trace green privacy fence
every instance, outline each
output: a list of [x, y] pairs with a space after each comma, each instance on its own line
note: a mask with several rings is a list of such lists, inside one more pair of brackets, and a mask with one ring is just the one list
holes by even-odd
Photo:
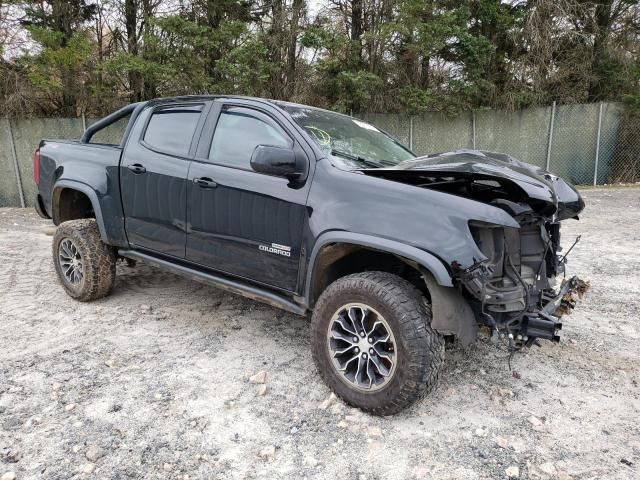
[[640, 125], [637, 120], [626, 118], [620, 105], [612, 103], [600, 103], [532, 108], [515, 112], [493, 111], [469, 112], [453, 119], [434, 113], [411, 117], [392, 114], [363, 114], [363, 119], [394, 135], [420, 155], [466, 148], [507, 153], [518, 159], [545, 168], [577, 185], [600, 185], [609, 183], [640, 182]]
[[[33, 206], [36, 194], [36, 186], [33, 180], [33, 154], [41, 139], [79, 139], [86, 127], [98, 119], [92, 118], [27, 118], [23, 119], [11, 118], [0, 118], [0, 185], [0, 207], [8, 207]], [[111, 143], [118, 143], [126, 124], [120, 121], [98, 133], [94, 138], [94, 142]]]
[[[546, 168], [578, 185], [588, 185], [640, 181], [640, 124], [625, 118], [621, 105], [610, 103], [533, 108], [514, 112], [492, 111], [467, 112], [453, 119], [433, 112], [418, 116], [392, 114], [363, 114], [363, 119], [390, 133], [421, 155], [466, 148], [507, 153], [521, 160]], [[86, 125], [90, 124], [96, 119], [70, 118], [0, 118], [0, 207], [13, 206], [33, 206], [36, 190], [32, 178], [32, 153], [42, 138], [75, 139], [80, 137]], [[116, 142], [125, 125], [121, 122], [99, 133], [94, 141], [106, 143]]]

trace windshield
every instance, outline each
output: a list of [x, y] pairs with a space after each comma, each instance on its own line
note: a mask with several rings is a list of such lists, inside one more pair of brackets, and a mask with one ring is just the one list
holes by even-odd
[[349, 169], [377, 168], [394, 166], [401, 162], [415, 157], [412, 152], [388, 135], [382, 132], [375, 127], [357, 119], [344, 115], [308, 107], [293, 105], [282, 105], [299, 125], [303, 127], [311, 137], [326, 154], [330, 156], [339, 167]]

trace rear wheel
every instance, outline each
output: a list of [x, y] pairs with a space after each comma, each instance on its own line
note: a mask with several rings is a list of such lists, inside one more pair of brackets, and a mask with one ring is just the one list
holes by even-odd
[[444, 358], [444, 342], [442, 336], [430, 328], [431, 311], [420, 292], [406, 280], [386, 272], [365, 272], [344, 277], [331, 284], [322, 294], [314, 310], [311, 328], [313, 358], [325, 382], [347, 403], [375, 414], [384, 415], [396, 413], [405, 408], [435, 388]]
[[82, 219], [64, 222], [57, 227], [54, 237], [52, 248], [55, 269], [61, 284], [69, 296], [80, 301], [91, 301], [107, 296], [111, 291], [115, 282], [116, 264], [116, 259], [113, 249], [102, 242], [95, 219]]

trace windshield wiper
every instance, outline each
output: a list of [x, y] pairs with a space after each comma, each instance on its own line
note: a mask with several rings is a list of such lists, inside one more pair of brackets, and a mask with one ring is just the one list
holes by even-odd
[[357, 161], [371, 167], [376, 168], [380, 168], [384, 166], [384, 165], [365, 158], [360, 156], [354, 155], [349, 153], [334, 149], [331, 150], [331, 155], [342, 157], [350, 160]]

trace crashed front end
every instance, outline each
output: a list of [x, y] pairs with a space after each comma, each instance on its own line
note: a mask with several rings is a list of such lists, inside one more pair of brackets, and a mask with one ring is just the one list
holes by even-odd
[[566, 251], [562, 250], [560, 239], [560, 222], [572, 218], [577, 219], [585, 204], [578, 192], [562, 179], [534, 166], [515, 160], [509, 156], [490, 152], [463, 151], [431, 157], [427, 163], [440, 173], [433, 180], [436, 188], [489, 204], [506, 212], [517, 222], [519, 228], [470, 220], [469, 229], [477, 246], [486, 258], [479, 258], [473, 265], [463, 268], [454, 261], [451, 266], [455, 281], [465, 289], [464, 293], [478, 321], [490, 327], [493, 339], [503, 338], [508, 340], [510, 347], [532, 344], [537, 338], [558, 341], [561, 327], [560, 317], [574, 308], [576, 296], [581, 296], [589, 288], [587, 284], [575, 276], [566, 279], [565, 266], [568, 255], [579, 238]]
[[[453, 259], [448, 260], [454, 284], [470, 308], [452, 307], [461, 303], [450, 293], [440, 289], [438, 297], [432, 295], [435, 328], [445, 333], [454, 333], [466, 344], [476, 335], [464, 325], [463, 317], [475, 317], [471, 322], [490, 327], [493, 340], [506, 339], [511, 347], [531, 344], [537, 339], [559, 340], [560, 317], [575, 307], [575, 297], [583, 295], [588, 285], [576, 277], [565, 278], [567, 256], [579, 238], [563, 251], [560, 244], [560, 222], [572, 218], [576, 219], [585, 206], [580, 194], [564, 180], [542, 169], [500, 153], [462, 150], [417, 158], [400, 164], [392, 169], [374, 171], [370, 174], [473, 200], [506, 212], [514, 222], [497, 224], [475, 219], [469, 214], [468, 228], [476, 247], [472, 262]], [[439, 288], [433, 283], [428, 289], [435, 293]]]
[[559, 341], [558, 331], [562, 328], [560, 317], [575, 307], [575, 296], [581, 296], [588, 286], [576, 276], [565, 278], [566, 253], [562, 253], [560, 245], [560, 226], [559, 221], [539, 215], [529, 206], [502, 200], [498, 204], [509, 212], [521, 227], [515, 228], [470, 222], [469, 227], [474, 239], [486, 258], [466, 269], [456, 268], [455, 278], [466, 288], [471, 305], [478, 319], [491, 328], [494, 338], [507, 338], [511, 346], [518, 344], [532, 344], [536, 338]]

